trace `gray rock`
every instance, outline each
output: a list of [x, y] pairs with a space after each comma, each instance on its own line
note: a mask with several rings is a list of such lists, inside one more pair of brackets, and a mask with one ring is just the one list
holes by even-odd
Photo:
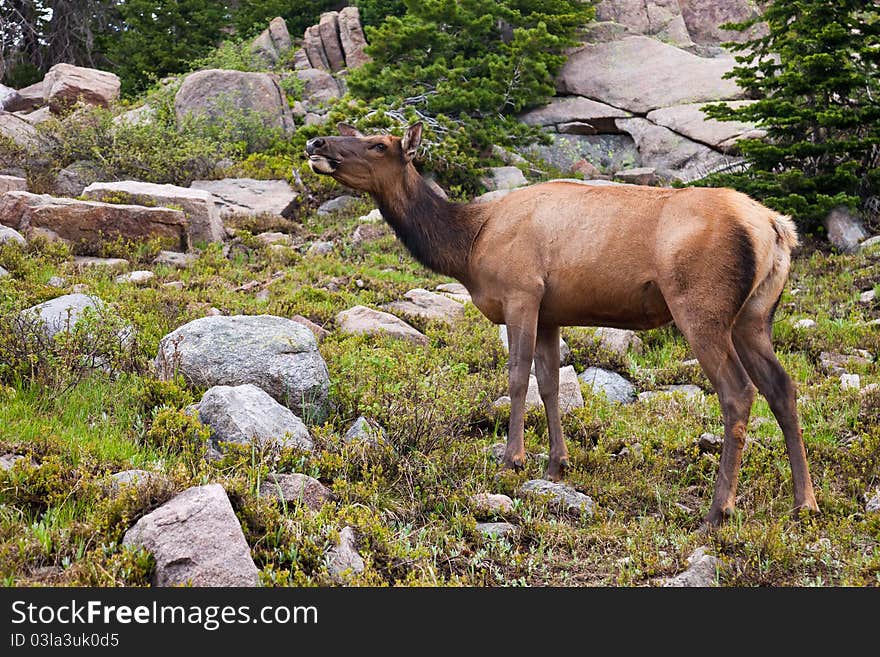
[[129, 283], [139, 286], [142, 286], [147, 284], [155, 278], [155, 274], [151, 271], [147, 270], [137, 270], [126, 274], [119, 275], [115, 278], [115, 282], [120, 284]]
[[834, 352], [820, 352], [819, 359], [819, 363], [821, 367], [826, 373], [834, 375], [846, 374], [846, 370], [851, 367], [867, 365], [873, 362], [873, 358], [870, 353], [864, 350], [854, 350], [853, 353], [845, 354]]
[[476, 524], [476, 529], [485, 537], [491, 539], [510, 537], [515, 537], [519, 532], [519, 527], [511, 523], [505, 522], [484, 522]]
[[254, 39], [250, 47], [251, 52], [261, 57], [269, 66], [273, 66], [277, 64], [281, 55], [291, 48], [292, 42], [284, 19], [280, 17], [276, 17], [270, 22], [269, 27]]
[[258, 241], [267, 246], [273, 245], [292, 246], [293, 244], [293, 240], [289, 234], [278, 232], [266, 232], [255, 235], [255, 237]]
[[90, 68], [80, 67], [60, 62], [50, 68], [43, 80], [45, 99], [52, 111], [56, 113], [63, 111], [75, 103], [79, 102], [106, 107], [119, 98], [121, 83], [119, 77], [112, 73]]
[[153, 261], [153, 265], [159, 265], [172, 267], [178, 269], [184, 269], [190, 267], [198, 259], [198, 255], [194, 253], [184, 253], [172, 251], [166, 251], [164, 250], [159, 252]]
[[470, 499], [471, 504], [477, 512], [485, 514], [502, 514], [512, 512], [514, 508], [513, 501], [509, 496], [501, 494], [480, 493], [472, 496]]
[[649, 167], [634, 168], [619, 170], [614, 174], [616, 178], [625, 183], [636, 185], [652, 186], [658, 184], [658, 179], [656, 169]]
[[443, 294], [459, 301], [464, 302], [469, 302], [472, 300], [469, 292], [465, 286], [459, 283], [444, 283], [436, 286], [436, 289]]
[[160, 341], [155, 367], [160, 378], [168, 379], [178, 372], [192, 385], [202, 387], [221, 385], [235, 386], [250, 383], [262, 389], [308, 422], [321, 421], [326, 417], [329, 385], [329, 377], [326, 365], [318, 350], [314, 335], [302, 325], [289, 319], [269, 315], [251, 316], [205, 316], [178, 328]]
[[9, 270], [7, 270], [1, 266], [0, 267], [0, 279], [7, 277], [10, 275], [8, 271]]
[[573, 488], [564, 484], [540, 479], [536, 479], [524, 482], [519, 490], [519, 494], [539, 496], [548, 498], [560, 509], [569, 513], [582, 514], [592, 518], [594, 511], [594, 502], [590, 497], [577, 491]]
[[578, 376], [579, 380], [588, 385], [595, 394], [602, 394], [610, 401], [625, 404], [633, 403], [636, 399], [636, 394], [633, 385], [624, 377], [614, 372], [595, 367], [589, 367]]
[[208, 191], [166, 184], [159, 184], [128, 180], [127, 181], [94, 183], [85, 188], [82, 193], [86, 198], [100, 200], [107, 198], [122, 198], [128, 203], [147, 205], [180, 207], [187, 218], [188, 232], [192, 243], [203, 241], [208, 242], [222, 241], [225, 235], [218, 207], [213, 194]]
[[[584, 401], [579, 380], [573, 366], [567, 366], [560, 369], [559, 374], [559, 403], [560, 413], [564, 415], [584, 406]], [[539, 410], [543, 409], [543, 405], [536, 376], [530, 374], [525, 403], [526, 410], [535, 409]], [[509, 396], [503, 396], [492, 404], [497, 408], [502, 408], [510, 405], [511, 401]]]
[[153, 586], [259, 586], [259, 575], [240, 525], [223, 487], [218, 484], [189, 488], [142, 518], [126, 532], [122, 542], [124, 546], [143, 547], [153, 554], [156, 564]]
[[702, 546], [695, 550], [688, 558], [688, 568], [683, 572], [673, 577], [666, 579], [662, 586], [666, 587], [711, 587], [717, 585], [717, 572], [722, 563], [715, 557], [707, 554], [708, 547]]
[[41, 81], [18, 90], [17, 89], [16, 96], [8, 97], [2, 109], [8, 112], [30, 112], [45, 104], [45, 89], [44, 80]]
[[880, 247], [880, 235], [876, 235], [865, 240], [859, 244], [859, 251], [864, 252], [875, 248]]
[[163, 480], [163, 476], [157, 473], [138, 469], [130, 469], [111, 474], [108, 478], [107, 484], [105, 487], [106, 492], [112, 497], [118, 496], [127, 487], [135, 487], [137, 488], [146, 487]]
[[631, 351], [637, 354], [642, 353], [644, 346], [642, 341], [634, 331], [630, 330], [605, 327], [600, 327], [595, 329], [594, 335], [597, 340], [600, 347], [617, 355], [622, 357]]
[[6, 471], [11, 469], [19, 462], [25, 460], [26, 457], [18, 454], [10, 453], [6, 453], [0, 456], [0, 471]]
[[30, 123], [20, 116], [7, 112], [0, 111], [0, 137], [8, 140], [20, 148], [33, 148], [37, 146], [39, 142], [39, 136], [35, 128]]
[[8, 175], [0, 175], [0, 195], [10, 191], [27, 191], [27, 180], [21, 177]]
[[308, 254], [321, 255], [327, 255], [333, 252], [335, 245], [334, 241], [315, 241], [310, 246], [308, 250]]
[[114, 125], [131, 127], [151, 125], [154, 122], [158, 111], [152, 106], [145, 104], [114, 117], [113, 121]]
[[[649, 112], [645, 118], [658, 125], [669, 129], [692, 140], [716, 149], [721, 149], [722, 144], [744, 137], [755, 138], [762, 137], [767, 133], [756, 128], [753, 124], [737, 121], [720, 121], [707, 117], [702, 110], [704, 103], [694, 103], [662, 108]], [[753, 104], [752, 100], [727, 101], [728, 106], [738, 109]]]
[[814, 320], [807, 318], [803, 318], [793, 323], [793, 327], [797, 329], [804, 330], [815, 328], [817, 324]]
[[762, 23], [743, 32], [723, 30], [719, 26], [730, 22], [739, 23], [752, 18], [760, 13], [760, 4], [750, 0], [677, 0], [684, 21], [691, 39], [698, 44], [711, 44], [715, 45], [730, 41], [739, 42], [753, 38], [758, 35], [766, 33], [766, 26]]
[[734, 159], [702, 144], [691, 140], [673, 131], [641, 118], [617, 119], [617, 125], [632, 137], [638, 149], [642, 167], [653, 167], [661, 177], [688, 182], [704, 177], [717, 168], [732, 163]]
[[304, 474], [297, 473], [283, 474], [269, 474], [259, 487], [260, 495], [264, 497], [274, 497], [288, 504], [303, 503], [311, 509], [317, 512], [326, 503], [333, 499], [332, 493], [316, 479]]
[[859, 390], [860, 386], [860, 375], [845, 373], [840, 375], [840, 386], [842, 390]]
[[227, 178], [219, 180], [194, 181], [191, 185], [191, 189], [203, 190], [212, 194], [219, 211], [220, 218], [245, 217], [273, 215], [290, 219], [296, 210], [298, 195], [286, 180], [259, 180], [247, 178]]
[[275, 74], [214, 69], [196, 71], [186, 76], [175, 97], [175, 112], [179, 122], [185, 121], [189, 116], [210, 122], [220, 120], [231, 110], [240, 111], [258, 117], [266, 128], [290, 132], [295, 129], [292, 113], [278, 79]]
[[66, 279], [62, 277], [58, 276], [52, 276], [46, 283], [46, 285], [57, 288], [62, 288], [66, 287], [67, 283]]
[[489, 191], [496, 191], [500, 189], [512, 189], [524, 186], [528, 184], [528, 182], [521, 170], [514, 166], [505, 166], [503, 167], [491, 167], [487, 170], [487, 174], [480, 179], [484, 187]]
[[619, 132], [613, 119], [631, 117], [630, 113], [615, 107], [593, 100], [579, 96], [564, 96], [551, 99], [547, 105], [529, 111], [519, 116], [520, 120], [530, 125], [552, 126], [576, 122], [591, 126], [596, 133]]
[[328, 71], [331, 69], [323, 45], [318, 25], [313, 25], [305, 30], [303, 42], [303, 48], [311, 67]]
[[51, 339], [60, 333], [66, 332], [74, 328], [88, 308], [95, 313], [105, 310], [105, 304], [98, 298], [81, 294], [69, 294], [52, 299], [22, 311], [23, 317], [36, 321], [47, 338]]
[[387, 443], [384, 430], [378, 424], [364, 416], [359, 416], [351, 426], [343, 437], [343, 441], [347, 443], [365, 443], [374, 446]]
[[315, 68], [294, 71], [294, 75], [304, 84], [303, 97], [303, 104], [307, 111], [318, 112], [326, 112], [329, 103], [342, 96], [339, 85], [334, 77], [324, 70]]
[[350, 575], [362, 573], [366, 565], [357, 550], [357, 543], [355, 531], [352, 527], [347, 526], [339, 532], [339, 543], [329, 550], [327, 556], [327, 568], [332, 578], [339, 583], [344, 583]]
[[375, 310], [359, 305], [337, 314], [336, 322], [341, 332], [351, 334], [361, 334], [377, 336], [386, 336], [406, 340], [418, 345], [427, 345], [429, 341], [426, 336], [402, 320], [391, 314]]
[[84, 270], [90, 268], [103, 268], [111, 270], [119, 270], [127, 268], [130, 264], [127, 260], [119, 258], [104, 258], [89, 256], [74, 256], [73, 261], [74, 267], [78, 270]]
[[506, 449], [506, 441], [503, 441], [494, 443], [486, 448], [486, 452], [492, 460], [501, 463], [503, 459]]
[[33, 126], [37, 126], [53, 118], [53, 114], [48, 106], [44, 106], [32, 112], [25, 114], [21, 114], [20, 116]]
[[693, 45], [679, 7], [678, 0], [604, 0], [596, 6], [596, 20], [612, 22], [623, 26], [631, 33], [653, 36], [663, 42], [683, 46]]
[[564, 94], [584, 96], [635, 113], [643, 114], [658, 108], [684, 104], [743, 98], [743, 92], [734, 81], [722, 78], [737, 64], [731, 56], [724, 56], [712, 59], [699, 57], [676, 47], [645, 36], [630, 36], [619, 40], [603, 43], [587, 44], [570, 55], [557, 80], [557, 89]]
[[880, 491], [877, 491], [871, 498], [866, 501], [865, 511], [868, 513], [876, 513], [880, 512]]
[[308, 328], [313, 334], [319, 344], [328, 336], [330, 335], [330, 332], [325, 329], [321, 326], [313, 322], [307, 318], [300, 315], [293, 315], [290, 319]]
[[333, 213], [346, 211], [359, 200], [351, 195], [342, 195], [340, 196], [329, 200], [324, 203], [318, 208], [317, 213], [319, 215], [328, 215]]
[[871, 289], [860, 293], [859, 298], [860, 303], [866, 304], [870, 304], [874, 302], [876, 298], [876, 293], [874, 289]]
[[310, 451], [314, 447], [308, 430], [303, 422], [287, 408], [281, 405], [263, 390], [252, 384], [244, 384], [236, 386], [214, 386], [206, 392], [196, 407], [200, 421], [211, 429], [211, 438], [215, 448], [219, 448], [222, 443], [236, 443], [242, 445], [254, 444], [262, 448], [294, 447]]
[[679, 384], [673, 385], [665, 386], [659, 390], [642, 392], [638, 396], [638, 401], [646, 401], [657, 396], [670, 395], [680, 395], [689, 401], [698, 401], [704, 398], [704, 392], [698, 386], [691, 384]]
[[[10, 87], [0, 84], [0, 111], [7, 111], [7, 109], [21, 104], [23, 100], [16, 90]], [[14, 110], [8, 109], [9, 112]]]
[[387, 304], [383, 307], [397, 314], [413, 316], [430, 321], [439, 321], [451, 325], [464, 317], [464, 307], [461, 303], [441, 294], [434, 293], [424, 289], [416, 288], [404, 293], [405, 300], [398, 301]]
[[87, 187], [105, 177], [105, 173], [97, 163], [86, 160], [79, 160], [58, 171], [55, 175], [51, 188], [52, 193], [60, 196], [79, 197]]
[[331, 71], [338, 72], [345, 67], [345, 60], [342, 45], [339, 34], [338, 12], [334, 11], [322, 13], [318, 25], [318, 31], [320, 35], [325, 55]]
[[704, 433], [699, 437], [698, 444], [700, 452], [705, 453], [709, 452], [712, 453], [720, 453], [723, 446], [723, 437], [710, 433]]
[[861, 240], [867, 238], [868, 234], [861, 222], [848, 208], [841, 206], [830, 211], [824, 222], [827, 232], [829, 242], [841, 252], [850, 253], [857, 251]]
[[340, 10], [338, 16], [339, 34], [344, 56], [346, 67], [350, 69], [359, 67], [372, 60], [365, 52], [366, 40], [361, 25], [358, 6], [349, 6]]
[[26, 239], [17, 231], [15, 229], [0, 225], [0, 245], [4, 244], [8, 242], [18, 244], [22, 246], [26, 246]]

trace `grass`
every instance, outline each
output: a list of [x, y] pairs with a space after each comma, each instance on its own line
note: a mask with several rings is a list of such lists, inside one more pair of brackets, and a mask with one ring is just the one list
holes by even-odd
[[[719, 530], [700, 531], [700, 520], [710, 503], [719, 456], [701, 453], [696, 442], [702, 432], [721, 433], [719, 402], [699, 369], [683, 363], [693, 356], [674, 326], [642, 333], [644, 353], [623, 358], [598, 351], [579, 328], [564, 330], [578, 372], [593, 364], [613, 367], [632, 380], [640, 392], [673, 383], [695, 383], [707, 393], [703, 400], [661, 397], [622, 407], [585, 393], [586, 405], [564, 419], [572, 463], [567, 482], [597, 501], [594, 518], [563, 516], [541, 501], [516, 498], [514, 510], [502, 517], [521, 528], [516, 538], [484, 539], [475, 526], [482, 517], [469, 500], [475, 492], [514, 493], [525, 479], [541, 477], [547, 448], [545, 423], [539, 413], [529, 413], [526, 441], [531, 458], [524, 473], [500, 472], [488, 449], [504, 437], [506, 417], [491, 405], [506, 389], [506, 357], [493, 326], [471, 305], [459, 325], [413, 322], [431, 341], [426, 348], [395, 340], [332, 333], [319, 347], [330, 371], [332, 411], [326, 423], [311, 428], [315, 451], [286, 450], [276, 457], [247, 448], [233, 449], [219, 462], [206, 462], [187, 440], [181, 410], [204, 392], [154, 380], [151, 361], [161, 336], [215, 307], [226, 314], [303, 315], [333, 331], [334, 314], [357, 304], [378, 307], [414, 287], [432, 288], [445, 281], [410, 260], [385, 225], [377, 225], [368, 240], [354, 243], [352, 234], [367, 203], [341, 216], [307, 216], [294, 234], [293, 248], [272, 249], [242, 232], [225, 254], [218, 245], [205, 248], [192, 268], [180, 270], [149, 265], [151, 249], [113, 249], [130, 257], [133, 269], [153, 269], [158, 277], [146, 287], [114, 283], [115, 272], [76, 271], [64, 250], [48, 244], [0, 248], [0, 262], [13, 276], [0, 280], [0, 316], [7, 317], [82, 284], [137, 330], [137, 339], [110, 370], [82, 370], [68, 353], [66, 369], [12, 361], [0, 364], [0, 453], [13, 452], [27, 457], [0, 475], [0, 577], [5, 585], [143, 585], [149, 582], [151, 557], [119, 547], [123, 534], [138, 518], [189, 486], [216, 481], [226, 486], [265, 585], [331, 585], [323, 556], [344, 525], [356, 526], [367, 567], [354, 584], [408, 586], [653, 585], [685, 568], [688, 555], [700, 544], [722, 559], [719, 584], [731, 586], [863, 586], [880, 584], [880, 514], [865, 513], [865, 500], [880, 484], [880, 395], [841, 389], [837, 375], [822, 371], [820, 353], [863, 349], [880, 356], [880, 331], [867, 323], [880, 316], [880, 305], [859, 303], [859, 293], [880, 283], [880, 252], [843, 256], [810, 250], [798, 255], [773, 328], [779, 356], [799, 387], [799, 410], [822, 515], [793, 519], [790, 471], [779, 429], [762, 397], [754, 403], [735, 516]], [[336, 496], [317, 513], [297, 505], [281, 507], [256, 495], [260, 483], [270, 471], [299, 471], [319, 478]], [[383, 426], [389, 445], [371, 449], [341, 441], [349, 424], [362, 413]], [[131, 467], [164, 472], [163, 480], [108, 496], [106, 475]], [[852, 364], [864, 385], [880, 381], [877, 363]], [[325, 257], [306, 254], [309, 242], [333, 238], [335, 250]], [[0, 353], [23, 358], [12, 334], [0, 335]], [[64, 291], [46, 285], [52, 275], [66, 278]], [[814, 329], [794, 329], [794, 320], [814, 318]], [[180, 280], [183, 289], [162, 286]]]

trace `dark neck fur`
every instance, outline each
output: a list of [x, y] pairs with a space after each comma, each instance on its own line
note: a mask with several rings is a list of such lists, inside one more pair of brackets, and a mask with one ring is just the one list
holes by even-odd
[[412, 255], [422, 264], [432, 270], [462, 281], [467, 277], [468, 258], [474, 241], [482, 225], [481, 214], [474, 206], [450, 202], [438, 195], [410, 165], [397, 185], [373, 196], [383, 216]]

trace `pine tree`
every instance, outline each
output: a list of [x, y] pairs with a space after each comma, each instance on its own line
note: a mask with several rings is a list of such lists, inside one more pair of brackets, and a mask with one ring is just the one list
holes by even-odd
[[[860, 202], [880, 191], [880, 28], [880, 10], [860, 0], [778, 0], [769, 5], [761, 18], [769, 27], [765, 34], [742, 44], [726, 44], [739, 53], [732, 75], [756, 102], [738, 109], [716, 104], [707, 113], [714, 118], [751, 121], [768, 131], [765, 139], [745, 139], [738, 143], [750, 166], [744, 173], [712, 176], [703, 183], [731, 185], [757, 197], [775, 209], [793, 215], [803, 229], [816, 229], [831, 208], [842, 204], [855, 208]], [[745, 30], [757, 21], [728, 26]]]

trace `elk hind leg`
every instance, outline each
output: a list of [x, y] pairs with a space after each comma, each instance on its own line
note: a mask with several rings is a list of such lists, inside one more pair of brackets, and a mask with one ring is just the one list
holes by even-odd
[[549, 460], [546, 478], [554, 482], [561, 479], [568, 464], [568, 453], [561, 425], [559, 403], [559, 375], [560, 357], [559, 338], [560, 332], [558, 327], [538, 326], [535, 355], [536, 373], [539, 390], [546, 413], [550, 446]]
[[733, 330], [733, 341], [738, 354], [750, 377], [767, 401], [783, 432], [791, 468], [795, 508], [799, 510], [818, 511], [806, 456], [805, 448], [797, 414], [796, 393], [794, 383], [777, 359], [771, 343], [772, 310], [761, 312], [756, 298], [748, 302], [738, 317]]
[[510, 418], [508, 430], [508, 438], [502, 465], [507, 468], [523, 469], [525, 462], [524, 435], [525, 400], [527, 392], [532, 361], [534, 357], [537, 328], [538, 303], [522, 301], [505, 308], [505, 318], [508, 328], [509, 350], [509, 378]]

